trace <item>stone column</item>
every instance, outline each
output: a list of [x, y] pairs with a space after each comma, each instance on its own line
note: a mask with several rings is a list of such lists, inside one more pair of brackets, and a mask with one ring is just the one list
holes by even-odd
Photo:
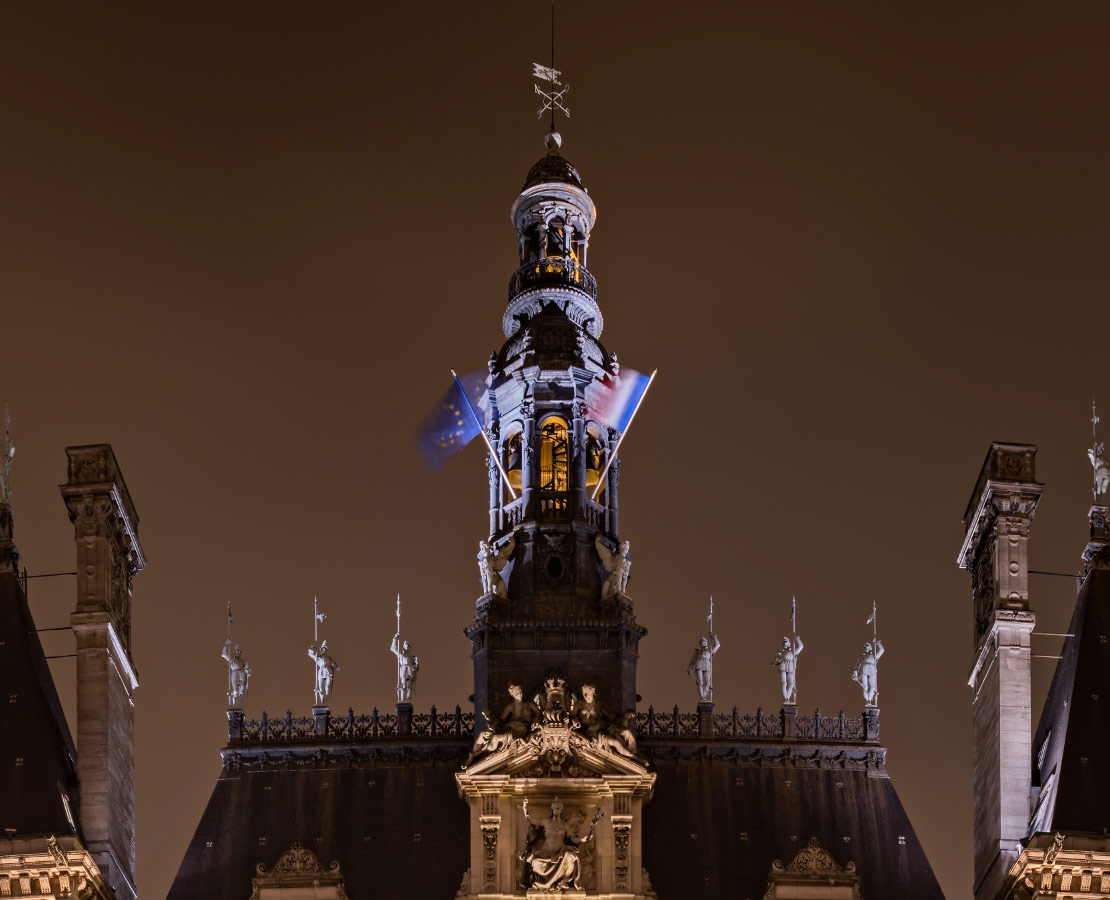
[[330, 718], [330, 708], [327, 706], [314, 706], [312, 709], [314, 724], [314, 734], [318, 737], [326, 737], [328, 732], [328, 726]]
[[[488, 475], [489, 483], [489, 531], [491, 538], [500, 531], [501, 505], [501, 490], [503, 486], [503, 481], [495, 459], [492, 455], [487, 454]], [[491, 441], [495, 453], [501, 454], [501, 445], [499, 441]]]
[[586, 500], [588, 496], [586, 485], [586, 439], [585, 424], [586, 404], [580, 400], [576, 400], [572, 405], [572, 451], [573, 468], [572, 481], [574, 497], [574, 507], [573, 514], [584, 519], [588, 518], [586, 508]]
[[1044, 486], [1035, 481], [1035, 445], [993, 443], [990, 448], [964, 516], [966, 532], [957, 563], [971, 575], [975, 653], [969, 685], [973, 688], [974, 885], [977, 900], [994, 897], [1018, 854], [1017, 848], [1026, 836], [1029, 823], [1031, 787], [1031, 730], [1030, 637], [1036, 622], [1028, 594], [1028, 541], [1030, 524]]
[[796, 728], [797, 705], [784, 705], [781, 710], [781, 718], [783, 739], [791, 739], [794, 737]]
[[614, 870], [613, 893], [632, 893], [633, 857], [631, 838], [633, 822], [631, 793], [615, 792], [613, 798], [613, 812], [611, 817], [614, 843], [613, 852]]
[[132, 579], [146, 564], [137, 534], [138, 518], [111, 446], [103, 444], [66, 448], [69, 475], [60, 490], [75, 529], [77, 603], [70, 622], [76, 636], [77, 664], [77, 743], [81, 829], [89, 850], [119, 900], [135, 898], [134, 747], [133, 693], [139, 684], [130, 648]]
[[615, 538], [619, 535], [618, 524], [618, 495], [620, 462], [619, 458], [613, 460], [608, 473], [608, 527], [609, 533]]
[[534, 516], [534, 511], [532, 507], [532, 498], [534, 486], [536, 482], [536, 458], [534, 405], [527, 401], [521, 405], [521, 412], [523, 419], [523, 426], [521, 438], [522, 474], [522, 517], [526, 518]]

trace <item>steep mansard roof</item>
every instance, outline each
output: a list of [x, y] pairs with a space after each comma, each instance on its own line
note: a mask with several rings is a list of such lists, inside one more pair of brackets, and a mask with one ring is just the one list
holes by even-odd
[[64, 803], [70, 803], [74, 820], [77, 816], [76, 752], [22, 586], [13, 572], [0, 572], [0, 682], [4, 696], [0, 700], [0, 829], [14, 829], [17, 836], [76, 834]]
[[1110, 772], [1103, 763], [1110, 738], [1110, 570], [1093, 568], [1083, 580], [1068, 633], [1075, 636], [1066, 638], [1033, 743], [1033, 781], [1043, 789], [1031, 830], [1104, 833], [1110, 823]]
[[813, 836], [843, 866], [852, 861], [861, 877], [860, 892], [864, 898], [899, 898], [903, 900], [943, 900], [943, 894], [883, 764], [882, 748], [871, 748], [865, 757], [838, 747], [834, 752], [813, 750], [751, 755], [751, 748], [736, 748], [715, 741], [691, 745], [689, 741], [669, 743], [651, 740], [643, 742], [658, 777], [652, 802], [644, 808], [643, 853], [653, 886], [661, 898], [681, 897], [685, 900], [760, 900], [766, 892], [770, 868], [776, 859], [788, 864]]
[[[349, 896], [415, 900], [454, 896], [470, 863], [470, 820], [453, 778], [471, 743], [467, 737], [404, 739], [391, 738], [319, 746], [272, 743], [225, 751], [225, 765], [168, 896], [168, 900], [241, 900], [249, 895], [258, 862], [270, 867], [296, 841], [313, 850], [323, 865], [338, 861]], [[864, 898], [898, 897], [907, 900], [942, 900], [943, 896], [884, 767], [885, 751], [875, 743], [795, 746], [786, 743], [654, 737], [644, 739], [640, 747], [658, 776], [653, 799], [643, 808], [643, 862], [660, 897], [687, 900], [759, 900], [764, 894], [774, 860], [790, 861], [814, 836], [840, 863], [855, 862]]]

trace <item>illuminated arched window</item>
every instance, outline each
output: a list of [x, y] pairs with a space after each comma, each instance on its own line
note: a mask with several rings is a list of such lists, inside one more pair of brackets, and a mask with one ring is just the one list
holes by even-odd
[[[586, 436], [586, 486], [587, 496], [592, 498], [605, 464], [605, 448], [595, 426], [588, 426]], [[597, 495], [597, 502], [605, 503], [606, 486], [604, 484]]]
[[552, 418], [544, 422], [541, 435], [539, 484], [542, 491], [565, 492], [569, 490], [569, 451], [568, 428], [566, 422], [560, 418]]
[[504, 462], [509, 482], [515, 490], [519, 492], [522, 486], [522, 470], [521, 433], [516, 433], [509, 439], [506, 450], [506, 456]]

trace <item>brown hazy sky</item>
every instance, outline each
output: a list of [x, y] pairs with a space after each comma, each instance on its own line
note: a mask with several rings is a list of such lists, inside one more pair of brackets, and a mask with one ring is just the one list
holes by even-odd
[[[572, 86], [564, 148], [600, 207], [590, 255], [606, 320], [603, 341], [628, 365], [661, 373], [623, 449], [621, 526], [635, 557], [630, 589], [645, 627], [639, 682], [645, 705], [694, 707], [696, 689], [683, 672], [711, 591], [717, 599], [719, 706], [778, 709], [777, 677], [769, 665], [795, 593], [806, 647], [798, 678], [802, 708], [859, 710], [860, 691], [849, 679], [873, 596], [880, 602], [882, 729], [891, 775], [949, 898], [970, 896], [970, 608], [968, 578], [955, 567], [961, 515], [990, 440], [1038, 442], [1038, 475], [1048, 484], [1033, 531], [1033, 567], [1074, 572], [1086, 537], [1090, 394], [1110, 398], [1106, 319], [1110, 136], [1106, 4], [629, 4], [560, 0], [558, 61]], [[528, 168], [543, 152], [529, 65], [548, 56], [547, 4], [503, 0], [465, 4], [4, 4], [0, 14], [0, 394], [13, 409], [17, 540], [32, 574], [72, 569], [72, 531], [57, 493], [68, 443], [112, 442], [136, 503], [149, 564], [136, 586], [138, 876], [145, 897], [163, 897], [216, 779], [225, 735], [224, 605], [234, 602], [237, 637], [255, 670], [247, 714], [309, 712], [311, 600], [318, 593], [339, 672], [332, 707], [393, 704], [393, 594], [403, 592], [406, 630], [422, 659], [415, 704], [454, 707], [471, 693], [469, 647], [461, 635], [479, 590], [474, 555], [487, 523], [485, 461], [473, 446], [435, 476], [414, 453], [413, 428], [447, 385], [448, 368], [476, 369], [503, 339], [500, 323], [516, 246], [507, 213]], [[1075, 594], [1070, 580], [1035, 577], [1032, 598], [1043, 631], [1064, 631]], [[31, 602], [40, 627], [66, 624], [74, 595], [69, 578], [32, 581]], [[1035, 715], [1051, 674], [1050, 661], [1035, 661]], [[53, 674], [70, 700], [73, 660], [55, 661]], [[50, 636], [47, 652], [72, 652], [71, 635]]]

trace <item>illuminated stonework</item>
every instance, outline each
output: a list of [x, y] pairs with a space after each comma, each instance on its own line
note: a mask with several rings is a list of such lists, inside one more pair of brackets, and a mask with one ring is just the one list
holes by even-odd
[[76, 838], [47, 836], [42, 838], [0, 840], [0, 897], [69, 898], [100, 898], [107, 900], [114, 897], [92, 857]]

